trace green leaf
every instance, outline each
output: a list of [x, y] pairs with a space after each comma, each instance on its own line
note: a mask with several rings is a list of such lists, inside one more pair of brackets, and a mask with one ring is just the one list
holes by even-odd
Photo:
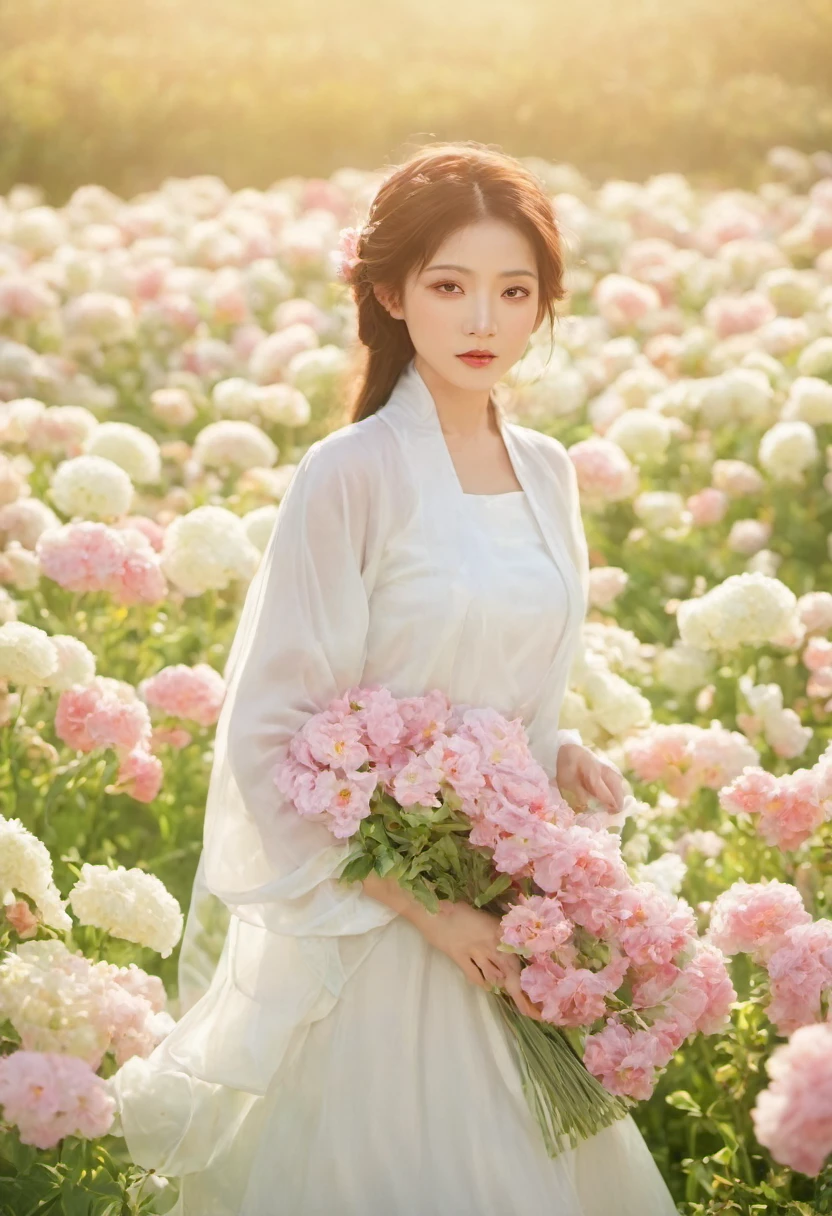
[[360, 881], [367, 877], [374, 868], [374, 859], [373, 855], [368, 853], [357, 857], [348, 862], [344, 867], [340, 876], [340, 881], [345, 882], [351, 882]]
[[475, 898], [474, 903], [476, 907], [481, 907], [485, 905], [504, 891], [511, 886], [512, 878], [511, 874], [501, 874], [498, 878], [493, 881], [480, 895]]
[[688, 1112], [698, 1117], [702, 1117], [702, 1111], [699, 1105], [688, 1091], [680, 1090], [667, 1096], [666, 1099], [667, 1104], [677, 1109]]

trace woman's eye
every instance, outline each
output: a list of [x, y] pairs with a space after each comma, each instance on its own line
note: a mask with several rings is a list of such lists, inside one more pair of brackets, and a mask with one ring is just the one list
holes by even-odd
[[[520, 287], [511, 287], [506, 289], [506, 292], [521, 292], [523, 295], [508, 297], [513, 299], [529, 297], [530, 292], [524, 288]], [[455, 294], [451, 291], [440, 291], [444, 287], [453, 288], [459, 285], [449, 282], [444, 282], [439, 284], [435, 285], [440, 294]]]

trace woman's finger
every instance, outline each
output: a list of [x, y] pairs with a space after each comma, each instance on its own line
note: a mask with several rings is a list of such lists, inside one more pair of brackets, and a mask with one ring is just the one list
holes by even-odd
[[470, 959], [466, 958], [459, 961], [459, 965], [468, 979], [475, 985], [486, 989], [490, 989], [490, 983], [485, 979], [477, 966]]
[[502, 968], [497, 964], [488, 956], [479, 956], [473, 960], [475, 965], [479, 968], [486, 980], [492, 983], [502, 984], [504, 980], [504, 974]]
[[542, 1020], [542, 1015], [540, 1011], [530, 1000], [521, 987], [519, 974], [510, 973], [506, 978], [505, 986], [520, 1012], [536, 1020]]

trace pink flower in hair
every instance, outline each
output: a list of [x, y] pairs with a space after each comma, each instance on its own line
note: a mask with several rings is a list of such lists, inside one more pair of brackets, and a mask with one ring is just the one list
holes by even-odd
[[353, 283], [360, 260], [358, 252], [358, 246], [361, 235], [361, 230], [354, 227], [345, 227], [339, 231], [339, 240], [335, 257], [337, 277], [347, 283]]

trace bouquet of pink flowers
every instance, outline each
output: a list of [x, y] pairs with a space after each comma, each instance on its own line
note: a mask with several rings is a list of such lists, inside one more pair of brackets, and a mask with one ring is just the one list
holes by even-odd
[[606, 1127], [652, 1093], [657, 1077], [683, 1042], [699, 1031], [709, 1035], [724, 1028], [735, 995], [721, 950], [700, 938], [690, 905], [646, 882], [633, 882], [622, 858], [618, 834], [593, 826], [597, 816], [575, 814], [531, 754], [521, 719], [509, 721], [492, 709], [453, 705], [441, 691], [396, 699], [386, 687], [354, 687], [307, 721], [290, 742], [287, 757], [273, 769], [275, 784], [301, 815], [321, 818], [335, 836], [355, 843], [338, 877], [345, 882], [361, 880], [374, 870], [381, 876], [391, 875], [433, 912], [441, 899], [463, 900], [501, 917], [502, 948], [522, 956], [521, 988], [543, 1013], [541, 1022], [522, 1014], [508, 995], [495, 987], [493, 995], [515, 1036], [524, 1089], [551, 1156]]

